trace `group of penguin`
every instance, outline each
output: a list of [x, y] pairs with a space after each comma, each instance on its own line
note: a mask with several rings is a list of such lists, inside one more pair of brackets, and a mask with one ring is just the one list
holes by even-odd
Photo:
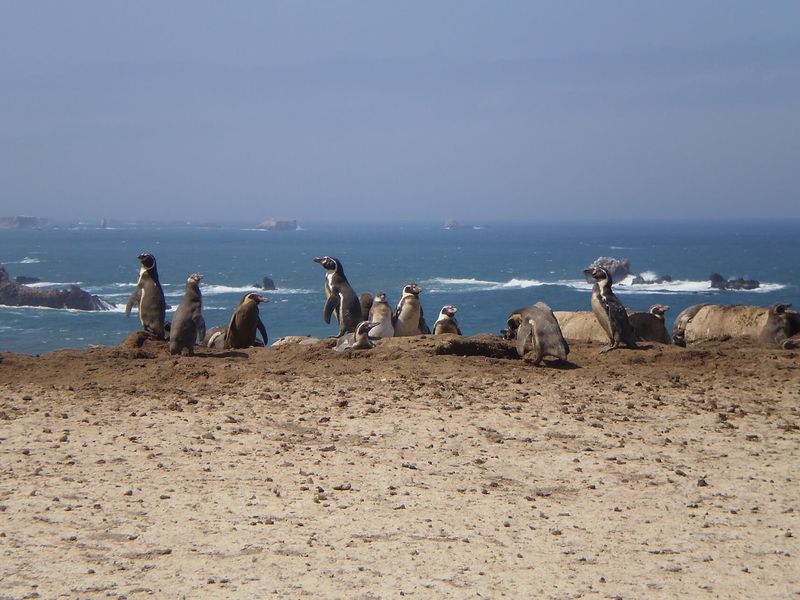
[[[269, 299], [254, 292], [245, 294], [239, 302], [226, 327], [215, 327], [207, 330], [202, 312], [202, 297], [199, 284], [203, 276], [196, 272], [188, 276], [184, 296], [170, 323], [166, 323], [165, 316], [167, 306], [159, 279], [155, 257], [150, 252], [143, 252], [138, 257], [140, 268], [136, 287], [130, 296], [125, 311], [127, 316], [136, 306], [143, 329], [161, 339], [168, 340], [170, 354], [179, 354], [186, 349], [191, 356], [198, 341], [204, 346], [223, 349], [244, 348], [268, 343], [267, 331], [259, 315], [259, 305]], [[426, 334], [462, 334], [455, 316], [457, 308], [450, 304], [443, 306], [431, 332], [425, 320], [419, 297], [421, 289], [415, 282], [406, 284], [396, 308], [391, 309], [384, 293], [358, 295], [348, 281], [341, 263], [336, 257], [324, 256], [312, 259], [326, 269], [324, 288], [326, 299], [323, 310], [324, 321], [329, 324], [333, 315], [340, 326], [335, 350], [372, 348], [376, 339], [395, 336], [408, 336]], [[538, 302], [530, 306], [513, 311], [508, 317], [504, 337], [515, 340], [518, 354], [522, 357], [532, 351], [534, 364], [538, 364], [546, 355], [565, 361], [570, 350], [554, 313], [546, 303]], [[595, 280], [591, 298], [592, 311], [609, 338], [609, 343], [601, 352], [623, 347], [637, 348], [637, 335], [626, 310], [612, 290], [613, 279], [606, 269], [595, 265], [584, 272]], [[656, 305], [647, 313], [638, 313], [632, 317], [654, 319], [663, 328], [665, 306]], [[635, 329], [641, 329], [648, 324], [644, 321]], [[262, 341], [257, 341], [257, 333], [261, 334]]]

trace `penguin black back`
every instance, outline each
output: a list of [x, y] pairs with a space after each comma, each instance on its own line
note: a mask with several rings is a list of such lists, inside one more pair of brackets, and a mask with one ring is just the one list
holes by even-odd
[[259, 303], [268, 302], [267, 298], [256, 293], [248, 293], [243, 296], [233, 314], [226, 331], [224, 348], [228, 349], [235, 348], [247, 348], [256, 344], [256, 333], [260, 331], [265, 346], [269, 343], [265, 326], [260, 318]]
[[196, 272], [188, 277], [184, 296], [173, 317], [170, 330], [169, 350], [171, 354], [179, 354], [184, 348], [188, 349], [189, 355], [193, 355], [198, 336], [202, 340], [205, 336], [205, 323], [202, 313], [202, 297], [199, 284], [203, 276]]

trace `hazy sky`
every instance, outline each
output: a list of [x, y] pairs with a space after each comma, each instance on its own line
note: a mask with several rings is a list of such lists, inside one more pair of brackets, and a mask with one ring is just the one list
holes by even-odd
[[62, 218], [145, 218], [259, 221], [272, 215], [309, 219], [431, 219], [552, 218], [800, 216], [800, 1], [510, 1], [288, 1], [283, 2], [115, 1], [26, 2], [0, 2], [0, 215], [25, 214]]

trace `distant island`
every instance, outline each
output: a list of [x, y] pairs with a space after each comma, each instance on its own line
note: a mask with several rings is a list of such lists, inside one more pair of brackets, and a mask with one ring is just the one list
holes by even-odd
[[13, 216], [0, 218], [0, 229], [33, 229], [40, 228], [46, 225], [47, 220], [36, 217], [28, 216]]
[[463, 229], [468, 227], [455, 219], [446, 219], [444, 223], [444, 229], [450, 230], [457, 229]]
[[260, 229], [274, 231], [294, 231], [298, 229], [298, 224], [297, 220], [289, 219], [269, 218], [258, 225], [257, 228]]

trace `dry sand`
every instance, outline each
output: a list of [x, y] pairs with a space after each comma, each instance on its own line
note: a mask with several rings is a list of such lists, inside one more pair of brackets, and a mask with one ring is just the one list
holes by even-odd
[[[503, 356], [509, 347], [486, 335], [457, 346], [428, 336], [384, 341], [374, 350], [336, 355], [324, 343], [174, 358], [162, 343], [59, 351], [38, 357], [0, 353], [0, 598], [434, 598], [783, 598], [800, 596], [799, 487], [800, 354], [756, 348], [734, 341], [688, 348], [663, 347], [598, 354], [599, 346], [575, 345], [572, 368], [537, 367]], [[497, 357], [439, 354], [453, 351], [494, 353]]]

